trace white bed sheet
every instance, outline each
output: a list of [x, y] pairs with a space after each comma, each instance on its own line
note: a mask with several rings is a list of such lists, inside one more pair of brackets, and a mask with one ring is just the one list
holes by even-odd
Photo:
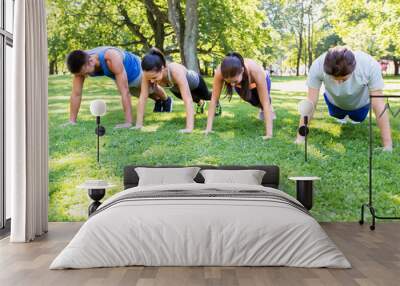
[[[49, 269], [108, 267], [135, 265], [156, 266], [277, 266], [351, 268], [349, 262], [313, 217], [289, 205], [255, 198], [229, 198], [180, 198], [144, 199], [121, 202], [110, 207], [89, 218], [65, 249], [58, 255], [51, 265]], [[117, 194], [105, 201], [101, 207], [114, 200], [131, 192], [174, 190], [205, 190], [209, 189], [226, 190], [262, 190], [281, 195], [295, 202], [292, 197], [278, 190], [261, 186], [230, 184], [180, 184], [161, 186], [147, 186], [131, 188]]]

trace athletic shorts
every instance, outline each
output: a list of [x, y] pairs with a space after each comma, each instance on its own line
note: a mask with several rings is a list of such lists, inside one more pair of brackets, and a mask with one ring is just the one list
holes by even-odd
[[[128, 83], [131, 94], [136, 97], [139, 97], [139, 92], [143, 75], [143, 71], [141, 70], [139, 75], [136, 79], [131, 82]], [[155, 93], [155, 89], [152, 83], [149, 86], [149, 94], [153, 94]]]
[[344, 110], [336, 106], [329, 101], [325, 93], [324, 94], [324, 98], [327, 105], [330, 116], [340, 119], [344, 119], [346, 115], [352, 120], [356, 122], [361, 122], [365, 120], [368, 114], [370, 105], [368, 104], [365, 106], [355, 110]]

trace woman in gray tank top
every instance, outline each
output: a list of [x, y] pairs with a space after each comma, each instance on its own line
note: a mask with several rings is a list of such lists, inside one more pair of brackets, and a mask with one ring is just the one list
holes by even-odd
[[[141, 64], [143, 72], [141, 91], [137, 112], [136, 129], [142, 128], [146, 100], [147, 100], [149, 88], [154, 84], [170, 89], [173, 94], [178, 98], [183, 100], [184, 102], [186, 113], [186, 127], [179, 131], [183, 133], [191, 133], [194, 128], [194, 113], [193, 102], [197, 103], [197, 113], [202, 113], [204, 110], [205, 101], [209, 101], [211, 98], [211, 93], [208, 89], [204, 80], [201, 75], [194, 71], [186, 69], [186, 67], [178, 63], [171, 62], [167, 62], [162, 52], [155, 48], [152, 48], [144, 57]], [[218, 115], [222, 112], [220, 105], [216, 114]]]

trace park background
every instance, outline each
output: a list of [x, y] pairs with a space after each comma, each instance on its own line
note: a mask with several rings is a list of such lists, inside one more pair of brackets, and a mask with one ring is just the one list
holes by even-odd
[[[86, 192], [76, 187], [88, 179], [104, 179], [116, 185], [106, 196], [122, 190], [123, 166], [130, 164], [163, 165], [168, 164], [187, 165], [198, 164], [231, 165], [274, 164], [281, 167], [281, 189], [294, 196], [295, 185], [287, 177], [295, 175], [313, 175], [322, 177], [316, 184], [316, 195], [312, 214], [320, 221], [355, 221], [359, 219], [359, 207], [368, 199], [368, 122], [357, 125], [340, 125], [330, 118], [323, 100], [319, 101], [309, 140], [309, 162], [304, 162], [303, 146], [294, 145], [299, 116], [297, 110], [297, 103], [306, 96], [305, 79], [311, 63], [326, 50], [335, 45], [347, 45], [353, 49], [367, 52], [378, 60], [383, 59], [389, 61], [389, 67], [385, 74], [385, 94], [400, 95], [400, 3], [396, 1], [374, 1], [352, 0], [325, 1], [309, 0], [305, 1], [195, 0], [178, 1], [168, 0], [119, 1], [115, 0], [47, 0], [48, 43], [50, 75], [49, 85], [50, 200], [49, 221], [86, 220], [89, 201]], [[185, 120], [183, 103], [175, 99], [174, 112], [167, 114], [152, 113], [152, 103], [147, 105], [144, 131], [114, 130], [114, 125], [123, 121], [123, 114], [119, 95], [112, 80], [105, 78], [86, 79], [77, 126], [61, 127], [68, 119], [72, 77], [65, 68], [65, 57], [73, 49], [89, 49], [101, 45], [115, 46], [131, 51], [141, 56], [152, 46], [156, 46], [172, 59], [202, 73], [210, 89], [213, 71], [227, 52], [236, 51], [257, 61], [272, 72], [272, 98], [277, 117], [274, 126], [274, 139], [267, 141], [261, 140], [264, 130], [263, 123], [257, 119], [258, 110], [234, 96], [232, 101], [222, 100], [223, 115], [214, 122], [215, 133], [207, 137], [202, 133], [206, 125], [206, 114], [196, 115], [194, 134], [179, 134], [177, 130], [183, 128]], [[400, 215], [400, 147], [399, 118], [391, 116], [394, 152], [388, 153], [381, 152], [379, 131], [374, 124], [374, 190], [377, 208], [386, 215]], [[101, 142], [100, 165], [96, 161], [95, 119], [89, 113], [89, 102], [96, 99], [106, 100], [108, 112], [101, 120], [107, 131]], [[390, 104], [394, 112], [400, 108], [400, 102], [391, 99]], [[137, 99], [132, 97], [134, 119]]]

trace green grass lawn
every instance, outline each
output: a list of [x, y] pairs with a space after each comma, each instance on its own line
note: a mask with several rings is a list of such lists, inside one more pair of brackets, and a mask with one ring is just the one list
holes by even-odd
[[[77, 126], [59, 127], [68, 120], [71, 76], [51, 76], [49, 82], [50, 200], [49, 221], [66, 221], [85, 220], [90, 202], [86, 191], [77, 189], [78, 185], [91, 178], [105, 179], [118, 186], [108, 191], [107, 196], [122, 190], [123, 166], [130, 164], [162, 165], [167, 164], [189, 165], [198, 164], [231, 165], [276, 164], [281, 168], [281, 190], [295, 195], [295, 183], [288, 180], [288, 176], [307, 175], [321, 176], [322, 180], [315, 184], [316, 193], [312, 213], [319, 221], [355, 221], [359, 219], [360, 205], [368, 200], [368, 121], [358, 125], [338, 125], [328, 114], [325, 105], [321, 99], [311, 127], [308, 164], [304, 162], [303, 146], [294, 145], [298, 121], [297, 104], [306, 95], [296, 90], [296, 86], [304, 88], [304, 77], [299, 79], [293, 77], [273, 78], [272, 95], [273, 103], [277, 116], [274, 127], [274, 138], [268, 142], [261, 139], [264, 129], [263, 123], [257, 119], [258, 110], [234, 96], [231, 102], [222, 99], [223, 115], [214, 122], [214, 134], [207, 136], [201, 134], [206, 125], [206, 114], [196, 116], [195, 132], [191, 134], [179, 134], [178, 130], [184, 128], [185, 122], [183, 103], [175, 98], [174, 113], [152, 113], [153, 103], [148, 102], [144, 129], [140, 131], [126, 130], [112, 130], [115, 124], [123, 122], [123, 114], [118, 93], [113, 82], [105, 78], [91, 78], [86, 81]], [[399, 117], [391, 120], [395, 147], [393, 153], [389, 154], [376, 150], [374, 156], [374, 186], [375, 204], [380, 215], [400, 215], [400, 147]], [[105, 99], [108, 111], [101, 121], [107, 130], [105, 136], [101, 138], [101, 165], [96, 163], [96, 152], [95, 119], [90, 115], [89, 104], [93, 99]], [[388, 81], [388, 93], [400, 95], [400, 79], [391, 77]], [[375, 146], [380, 147], [379, 130], [375, 127], [374, 134]], [[400, 108], [400, 103], [391, 101], [393, 108]], [[132, 97], [133, 111], [138, 100]]]

